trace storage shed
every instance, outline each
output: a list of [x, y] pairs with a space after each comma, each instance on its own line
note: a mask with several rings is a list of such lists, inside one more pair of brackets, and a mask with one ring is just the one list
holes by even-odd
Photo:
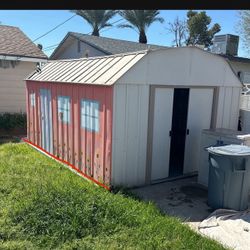
[[108, 56], [67, 60], [50, 61], [39, 72], [35, 72], [26, 79], [27, 93], [28, 128], [28, 141], [73, 166], [80, 172], [98, 182], [108, 186], [113, 185], [136, 186], [158, 182], [169, 178], [196, 172], [198, 168], [198, 161], [200, 146], [201, 129], [220, 128], [237, 129], [239, 108], [239, 101], [242, 85], [225, 59], [195, 47], [182, 47], [138, 52]]

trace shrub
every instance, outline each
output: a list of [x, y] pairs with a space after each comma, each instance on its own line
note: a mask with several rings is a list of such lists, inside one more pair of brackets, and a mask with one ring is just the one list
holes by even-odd
[[0, 129], [9, 130], [17, 128], [26, 128], [27, 122], [27, 118], [25, 113], [1, 113], [0, 116]]

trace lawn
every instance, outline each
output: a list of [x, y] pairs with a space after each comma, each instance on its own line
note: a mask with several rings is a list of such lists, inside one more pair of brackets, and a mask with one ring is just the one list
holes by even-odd
[[73, 173], [62, 165], [43, 155], [24, 143], [8, 143], [0, 145], [0, 249], [191, 249], [224, 249], [221, 245], [197, 234], [175, 218], [165, 216], [151, 203], [146, 203], [120, 192], [114, 194], [87, 181]]

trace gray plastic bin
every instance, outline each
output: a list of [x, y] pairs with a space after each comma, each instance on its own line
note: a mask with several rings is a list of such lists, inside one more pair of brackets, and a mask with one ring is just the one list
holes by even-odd
[[241, 145], [228, 145], [224, 146], [214, 147], [207, 148], [209, 155], [209, 169], [208, 192], [208, 205], [215, 209], [222, 208], [237, 210], [244, 210], [248, 208], [248, 197], [250, 186], [250, 147]]

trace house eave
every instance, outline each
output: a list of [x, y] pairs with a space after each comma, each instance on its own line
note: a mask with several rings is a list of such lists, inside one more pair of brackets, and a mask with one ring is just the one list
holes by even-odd
[[19, 55], [2, 55], [4, 54], [0, 55], [0, 60], [4, 60], [17, 61], [34, 62], [46, 62], [49, 60], [45, 58], [34, 57], [30, 57]]

